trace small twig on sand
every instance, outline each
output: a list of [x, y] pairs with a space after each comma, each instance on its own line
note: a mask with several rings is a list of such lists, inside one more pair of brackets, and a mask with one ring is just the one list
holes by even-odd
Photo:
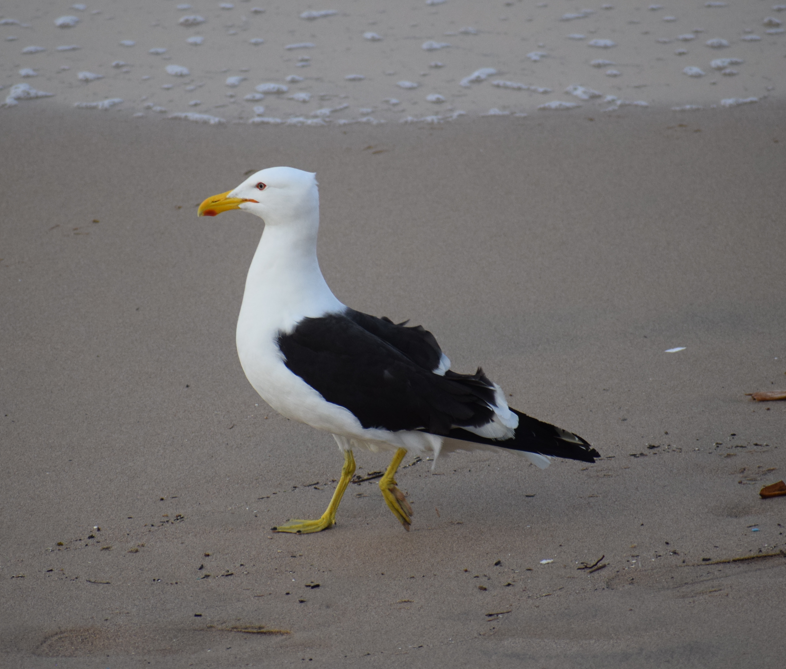
[[786, 551], [781, 550], [773, 553], [767, 553], [755, 554], [725, 559], [706, 562], [692, 566], [700, 566], [724, 564], [770, 558], [775, 557], [786, 557]]
[[486, 613], [485, 616], [490, 618], [491, 617], [497, 617], [512, 612], [512, 608], [511, 610], [500, 611], [498, 612]]
[[576, 569], [580, 570], [591, 570], [598, 566], [601, 561], [606, 557], [603, 555], [597, 560], [591, 564], [583, 562], [581, 566]]
[[288, 635], [292, 633], [288, 630], [280, 629], [269, 629], [264, 626], [259, 626], [255, 625], [249, 626], [238, 626], [224, 627], [208, 625], [207, 629], [211, 629], [219, 631], [240, 633], [247, 634], [274, 635]]
[[380, 478], [383, 476], [384, 472], [378, 471], [369, 473], [366, 477], [360, 478], [354, 478], [350, 483], [358, 484], [363, 482]]

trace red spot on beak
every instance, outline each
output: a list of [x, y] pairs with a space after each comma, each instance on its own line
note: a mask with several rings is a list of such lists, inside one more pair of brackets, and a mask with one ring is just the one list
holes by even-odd
[[217, 212], [213, 209], [209, 209], [202, 212], [202, 216], [216, 216]]

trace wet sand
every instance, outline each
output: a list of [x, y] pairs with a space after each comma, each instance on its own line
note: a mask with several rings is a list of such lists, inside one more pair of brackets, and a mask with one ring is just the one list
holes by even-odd
[[375, 0], [359, 3], [340, 0], [325, 8], [293, 3], [141, 1], [132, 4], [109, 0], [95, 0], [70, 6], [19, 0], [7, 0], [0, 9], [0, 96], [26, 104], [20, 85], [51, 95], [48, 106], [79, 106], [88, 118], [104, 107], [110, 115], [180, 118], [206, 123], [317, 124], [440, 123], [462, 116], [598, 113], [630, 104], [642, 114], [647, 107], [710, 108], [782, 99], [786, 5], [762, 1], [732, 2], [651, 3], [623, 0], [584, 8], [572, 0], [478, 4], [467, 0], [386, 2]]

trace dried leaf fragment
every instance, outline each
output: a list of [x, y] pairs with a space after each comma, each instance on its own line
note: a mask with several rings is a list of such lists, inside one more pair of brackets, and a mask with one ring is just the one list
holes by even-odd
[[763, 391], [765, 392], [748, 393], [747, 395], [756, 401], [769, 401], [786, 400], [786, 391]]
[[786, 483], [782, 480], [778, 482], [764, 487], [760, 491], [760, 497], [765, 498], [779, 496], [786, 496]]

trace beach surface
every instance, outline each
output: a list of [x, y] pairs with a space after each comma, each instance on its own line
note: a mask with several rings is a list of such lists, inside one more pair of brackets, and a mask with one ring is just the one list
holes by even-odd
[[[674, 112], [678, 98], [603, 112], [595, 103], [561, 113], [479, 117], [492, 100], [449, 122], [327, 124], [177, 123], [128, 103], [105, 112], [74, 108], [66, 89], [0, 110], [3, 198], [0, 228], [0, 457], [0, 665], [17, 668], [320, 666], [773, 667], [784, 661], [786, 497], [760, 499], [759, 489], [786, 476], [786, 402], [755, 402], [745, 393], [786, 388], [786, 302], [784, 298], [786, 109], [775, 93], [750, 104]], [[385, 506], [374, 478], [350, 486], [332, 530], [308, 536], [273, 534], [270, 528], [290, 518], [317, 517], [327, 505], [343, 462], [331, 436], [279, 417], [253, 392], [236, 358], [234, 333], [246, 272], [264, 224], [240, 211], [199, 219], [195, 209], [205, 197], [234, 188], [251, 171], [281, 164], [317, 172], [321, 198], [320, 262], [338, 299], [361, 311], [422, 325], [434, 333], [458, 372], [482, 369], [505, 389], [513, 407], [584, 436], [603, 456], [594, 464], [556, 460], [543, 472], [514, 454], [458, 453], [432, 463], [406, 458], [397, 478], [416, 512], [411, 532], [406, 533]], [[385, 455], [357, 453], [358, 473], [364, 479], [387, 467]], [[308, 21], [294, 16], [291, 29], [341, 20], [341, 13]], [[416, 7], [423, 16], [450, 8], [449, 2]], [[672, 10], [640, 8], [645, 18]]]

